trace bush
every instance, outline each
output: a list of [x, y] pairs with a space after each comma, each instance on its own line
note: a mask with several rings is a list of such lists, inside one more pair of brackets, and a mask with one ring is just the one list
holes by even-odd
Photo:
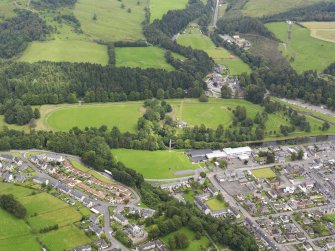
[[204, 94], [203, 94], [199, 97], [199, 101], [202, 102], [208, 102], [208, 97]]

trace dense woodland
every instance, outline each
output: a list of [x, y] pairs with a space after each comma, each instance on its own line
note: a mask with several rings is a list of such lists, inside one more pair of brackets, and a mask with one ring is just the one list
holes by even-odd
[[16, 217], [17, 218], [21, 219], [25, 217], [26, 215], [26, 210], [22, 204], [14, 198], [14, 196], [10, 194], [3, 194], [1, 195], [0, 196], [0, 207]]
[[16, 55], [21, 52], [27, 47], [28, 43], [35, 40], [39, 40], [43, 39], [46, 34], [50, 31], [43, 20], [36, 14], [29, 11], [21, 10], [16, 17], [10, 19], [4, 22], [0, 23], [0, 58], [10, 58]]

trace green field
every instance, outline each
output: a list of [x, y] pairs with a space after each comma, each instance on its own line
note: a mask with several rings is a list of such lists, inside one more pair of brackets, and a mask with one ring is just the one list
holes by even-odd
[[225, 49], [221, 47], [220, 48], [216, 47], [209, 37], [202, 34], [197, 26], [193, 26], [187, 28], [183, 34], [178, 37], [177, 42], [184, 46], [189, 46], [195, 49], [204, 50], [209, 56], [213, 58], [216, 63], [228, 66], [230, 70], [230, 74], [235, 75], [240, 74], [244, 72], [250, 73], [251, 71], [248, 65], [244, 63], [241, 59], [231, 54]]
[[99, 127], [105, 124], [110, 130], [113, 126], [117, 126], [122, 131], [134, 131], [137, 123], [137, 121], [141, 114], [141, 109], [142, 103], [132, 102], [130, 103], [122, 103], [100, 104], [76, 105], [43, 106], [41, 114], [46, 115], [41, 117], [37, 127], [39, 129], [51, 129], [57, 131], [67, 131], [75, 126], [77, 126], [82, 129], [88, 126]]
[[157, 47], [153, 47], [129, 47], [115, 48], [116, 62], [116, 66], [120, 67], [123, 66], [129, 67], [152, 68], [159, 68], [167, 70], [172, 70], [174, 69], [171, 65], [167, 63], [164, 56], [165, 52], [163, 49]]
[[190, 245], [187, 248], [183, 249], [179, 249], [177, 250], [188, 251], [199, 251], [203, 250], [207, 248], [211, 245], [210, 241], [207, 237], [203, 235], [199, 240], [195, 239], [195, 233], [189, 229], [185, 227], [184, 227], [179, 230], [171, 233], [161, 238], [164, 243], [168, 245], [169, 241], [169, 240], [172, 236], [178, 232], [182, 232], [183, 233], [188, 237]]
[[315, 38], [322, 40], [331, 42], [335, 43], [335, 22], [302, 22], [301, 24], [310, 30], [310, 35]]
[[116, 158], [117, 160], [122, 162], [128, 167], [135, 170], [140, 173], [146, 178], [151, 179], [155, 179], [174, 178], [174, 172], [182, 170], [190, 170], [194, 169], [198, 167], [197, 165], [192, 165], [188, 158], [182, 152], [172, 151], [145, 151], [139, 150], [117, 149], [113, 149], [112, 153]]
[[255, 169], [251, 171], [251, 172], [255, 178], [275, 178], [276, 176], [276, 174], [269, 168], [261, 168], [259, 169]]
[[14, 13], [15, 6], [14, 2], [11, 0], [1, 0], [0, 3], [0, 23], [2, 19], [9, 18], [15, 16], [15, 11]]
[[[141, 24], [144, 20], [145, 15], [144, 10], [146, 6], [146, 0], [139, 0], [140, 5], [137, 5], [137, 1], [133, 0], [124, 0], [121, 2], [114, 0], [97, 0], [93, 1], [87, 0], [78, 0], [74, 9], [74, 16], [80, 21], [82, 30], [92, 38], [90, 39], [106, 41], [134, 41], [144, 39], [142, 32], [142, 26]], [[131, 9], [131, 13], [127, 13], [129, 8]], [[92, 19], [95, 14], [96, 16], [96, 20]], [[125, 7], [121, 8], [122, 2]]]
[[206, 204], [211, 210], [216, 211], [224, 209], [228, 208], [227, 207], [226, 203], [223, 201], [221, 201], [216, 198], [212, 198], [208, 200], [207, 199]]
[[23, 53], [23, 54], [19, 60], [31, 63], [41, 61], [68, 62], [86, 62], [107, 65], [108, 63], [107, 47], [105, 46], [90, 42], [75, 40], [52, 40], [54, 41], [38, 42], [32, 42]]
[[321, 2], [322, 0], [283, 0], [279, 1], [275, 0], [249, 0], [244, 6], [242, 11], [244, 15], [259, 17], [271, 15], [287, 11], [292, 9], [299, 8], [306, 6], [311, 5], [318, 2]]
[[188, 2], [187, 0], [150, 0], [150, 18], [151, 22], [155, 20], [156, 19], [161, 19], [163, 16], [165, 14], [170, 10], [184, 9], [186, 6]]
[[266, 25], [276, 36], [279, 39], [284, 42], [289, 42], [285, 45], [281, 44], [279, 48], [291, 63], [294, 69], [300, 72], [307, 70], [316, 70], [320, 72], [326, 68], [330, 64], [334, 62], [334, 58], [329, 53], [335, 50], [335, 44], [333, 43], [314, 38], [310, 36], [310, 30], [297, 25], [292, 25], [291, 39], [288, 41], [287, 33], [288, 25], [282, 21], [278, 23], [271, 23]]
[[[15, 218], [0, 208], [0, 250], [16, 250], [20, 251], [31, 250], [41, 250], [38, 240], [42, 242], [48, 250], [66, 250], [92, 241], [80, 230], [76, 228], [73, 224], [81, 219], [82, 215], [74, 208], [49, 194], [43, 192], [39, 193], [38, 191], [33, 194], [34, 190], [27, 188], [4, 183], [0, 183], [0, 194], [13, 194], [16, 199], [22, 203], [27, 210], [27, 214], [26, 219], [22, 220]], [[38, 233], [40, 229], [55, 224], [59, 224], [59, 230], [43, 234]]]

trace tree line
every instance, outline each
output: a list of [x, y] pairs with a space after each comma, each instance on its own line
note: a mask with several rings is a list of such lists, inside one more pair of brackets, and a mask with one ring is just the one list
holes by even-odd
[[9, 213], [13, 215], [17, 218], [22, 219], [26, 216], [26, 210], [22, 204], [18, 201], [16, 200], [12, 194], [2, 194], [4, 195], [0, 195], [0, 207], [5, 210]]

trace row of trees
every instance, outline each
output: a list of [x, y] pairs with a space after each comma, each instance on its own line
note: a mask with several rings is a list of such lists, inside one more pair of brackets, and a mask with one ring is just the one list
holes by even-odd
[[22, 204], [18, 201], [16, 200], [12, 194], [2, 194], [4, 195], [0, 195], [0, 207], [16, 217], [20, 219], [24, 218], [26, 215], [26, 210]]

